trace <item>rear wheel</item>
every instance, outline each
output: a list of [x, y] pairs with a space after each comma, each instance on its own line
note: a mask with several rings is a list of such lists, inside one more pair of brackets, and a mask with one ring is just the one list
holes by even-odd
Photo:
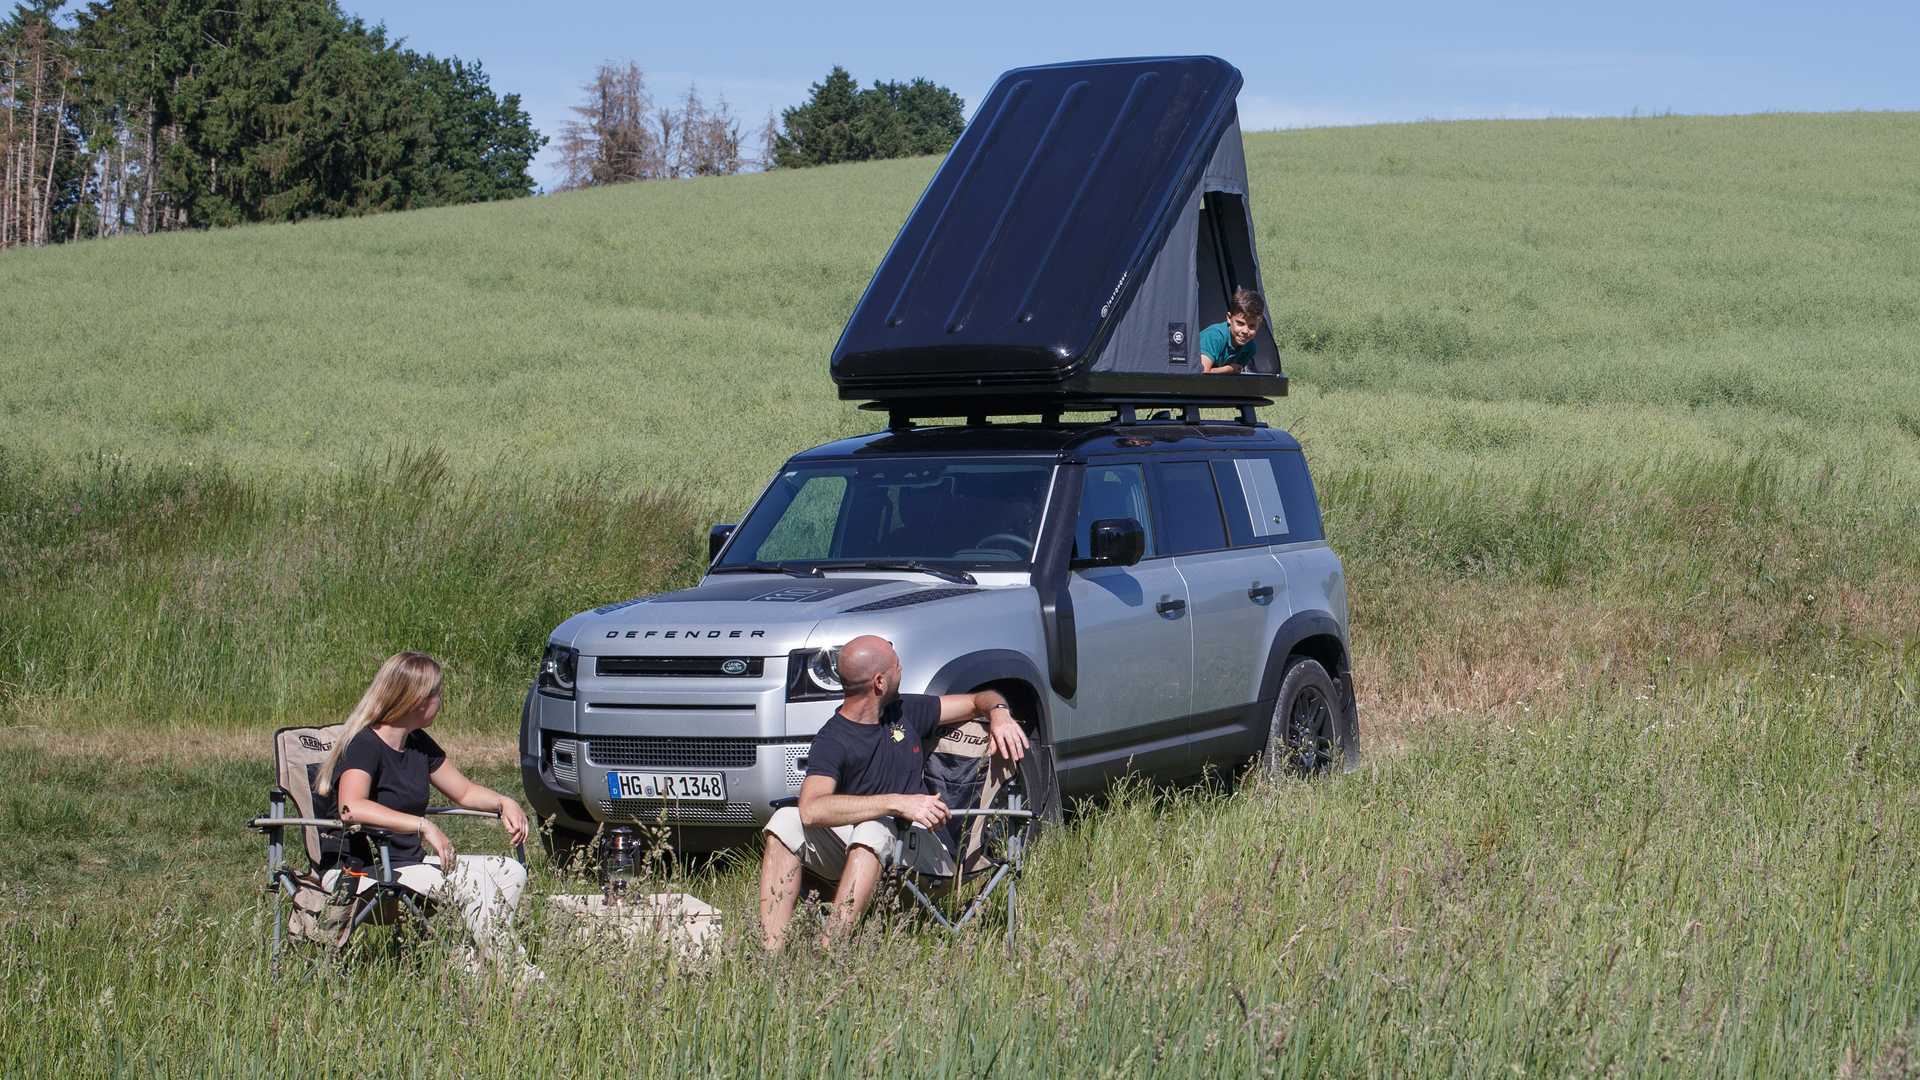
[[1302, 777], [1327, 772], [1338, 760], [1342, 732], [1346, 726], [1341, 695], [1332, 677], [1317, 660], [1298, 656], [1290, 658], [1276, 699], [1264, 761], [1264, 770], [1269, 776]]

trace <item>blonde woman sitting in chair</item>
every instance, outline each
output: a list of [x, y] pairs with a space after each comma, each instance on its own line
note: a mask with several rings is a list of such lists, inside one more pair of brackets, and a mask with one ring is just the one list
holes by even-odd
[[[508, 856], [458, 855], [450, 838], [427, 815], [429, 784], [460, 808], [496, 814], [512, 843], [524, 844], [529, 821], [516, 801], [466, 778], [427, 731], [440, 709], [441, 665], [425, 653], [407, 651], [389, 657], [346, 721], [345, 728], [320, 768], [315, 787], [317, 796], [334, 799], [338, 818], [347, 825], [389, 833], [394, 876], [401, 885], [423, 897], [457, 905], [482, 958], [497, 965], [521, 965], [520, 975], [539, 977], [510, 935], [510, 923], [527, 879], [525, 867]], [[342, 872], [359, 876], [358, 891], [373, 887], [376, 860], [366, 835], [356, 831], [347, 837], [338, 866], [328, 872], [322, 883], [331, 891]]]

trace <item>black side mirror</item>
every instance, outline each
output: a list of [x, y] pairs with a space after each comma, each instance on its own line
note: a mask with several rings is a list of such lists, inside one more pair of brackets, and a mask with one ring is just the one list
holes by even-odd
[[1099, 566], [1132, 566], [1139, 562], [1145, 552], [1145, 536], [1143, 528], [1137, 520], [1129, 518], [1098, 519], [1091, 525], [1089, 564]]
[[721, 551], [737, 527], [735, 524], [715, 524], [710, 526], [708, 538], [709, 566], [717, 559]]

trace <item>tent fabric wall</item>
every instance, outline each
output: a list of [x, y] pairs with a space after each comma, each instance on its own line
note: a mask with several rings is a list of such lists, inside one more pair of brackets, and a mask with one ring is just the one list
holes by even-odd
[[[1193, 326], [1197, 296], [1194, 283], [1198, 215], [1191, 204], [1180, 216], [1094, 366], [1094, 370], [1139, 373], [1188, 372], [1198, 370], [1194, 342], [1199, 329]], [[1179, 342], [1173, 341], [1177, 329]]]
[[[1241, 266], [1241, 282], [1257, 289], [1261, 283], [1251, 224], [1244, 202], [1248, 187], [1243, 146], [1237, 116], [1227, 125], [1197, 188], [1185, 202], [1176, 223], [1131, 297], [1129, 305], [1092, 367], [1095, 372], [1199, 374], [1198, 334], [1202, 331], [1197, 253], [1200, 247], [1201, 208], [1208, 193], [1222, 193], [1240, 198], [1242, 211], [1231, 224], [1236, 234], [1229, 237], [1229, 257]], [[1278, 353], [1269, 327], [1263, 326], [1258, 342], [1255, 365], [1258, 371], [1270, 374], [1280, 372]]]
[[1228, 125], [1203, 175], [1202, 191], [1223, 191], [1246, 196], [1248, 189], [1247, 174], [1241, 130], [1238, 123], [1236, 107], [1234, 116]]

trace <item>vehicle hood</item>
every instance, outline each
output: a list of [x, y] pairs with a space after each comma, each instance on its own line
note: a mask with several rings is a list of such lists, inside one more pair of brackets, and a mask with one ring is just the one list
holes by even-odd
[[620, 602], [578, 614], [559, 626], [552, 638], [593, 656], [614, 648], [631, 653], [641, 646], [664, 655], [736, 655], [748, 644], [766, 655], [804, 647], [813, 629], [823, 619], [866, 604], [927, 589], [925, 582], [898, 579], [831, 576], [816, 578], [747, 574], [716, 577], [694, 588]]

